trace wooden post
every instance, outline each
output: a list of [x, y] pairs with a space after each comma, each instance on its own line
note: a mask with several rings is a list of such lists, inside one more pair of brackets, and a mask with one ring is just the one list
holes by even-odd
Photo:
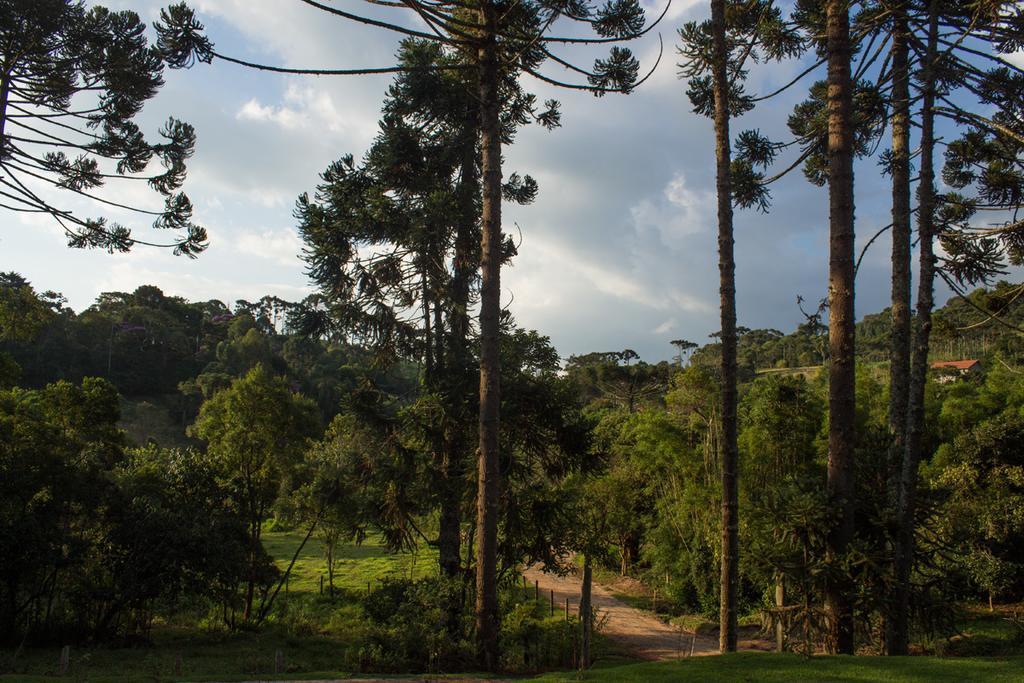
[[786, 633], [782, 615], [782, 609], [785, 605], [785, 588], [784, 579], [781, 574], [776, 576], [775, 597], [775, 603], [777, 610], [777, 615], [775, 628], [776, 644], [776, 652], [783, 652], [785, 648]]
[[565, 618], [568, 623], [570, 611], [570, 601], [568, 596], [567, 595], [565, 602]]
[[554, 603], [555, 598], [553, 588], [550, 591], [550, 616], [554, 616], [555, 608], [555, 601]]
[[323, 592], [323, 577], [321, 574], [319, 582], [319, 591], [322, 596]]
[[535, 601], [539, 601], [539, 580], [535, 580]]
[[60, 654], [59, 669], [59, 673], [63, 675], [67, 674], [70, 666], [70, 647], [66, 644], [62, 649]]

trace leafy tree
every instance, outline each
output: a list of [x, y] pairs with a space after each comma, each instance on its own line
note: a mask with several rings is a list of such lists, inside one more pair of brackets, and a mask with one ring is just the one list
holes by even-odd
[[[439, 43], [459, 58], [445, 70], [465, 70], [476, 76], [473, 89], [478, 100], [478, 115], [475, 122], [479, 145], [481, 191], [480, 292], [480, 369], [477, 562], [477, 635], [482, 665], [489, 669], [498, 665], [497, 542], [498, 526], [497, 511], [500, 494], [499, 448], [500, 366], [500, 268], [504, 257], [501, 215], [502, 185], [502, 107], [510, 83], [516, 83], [520, 75], [529, 74], [551, 85], [600, 93], [631, 91], [639, 82], [639, 63], [629, 50], [617, 45], [645, 34], [643, 12], [637, 0], [617, 0], [599, 8], [587, 1], [568, 5], [544, 0], [525, 2], [483, 0], [471, 2], [417, 2], [392, 7], [414, 13], [419, 20], [427, 21], [430, 32], [407, 28], [399, 24], [332, 8], [312, 0], [303, 1], [325, 13], [402, 35]], [[190, 9], [181, 3], [164, 12], [158, 28], [161, 47], [172, 66], [189, 66], [197, 60], [209, 62], [215, 58], [275, 72], [344, 75], [407, 71], [407, 65], [370, 69], [286, 69], [255, 64], [217, 53]], [[596, 59], [592, 69], [581, 68], [551, 52], [562, 44], [586, 45], [612, 43], [607, 59]], [[549, 127], [559, 123], [558, 103], [549, 99], [542, 110], [530, 96], [515, 116], [521, 122], [535, 119]], [[542, 74], [539, 69], [548, 58], [587, 78], [585, 83], [567, 83]], [[592, 36], [556, 36], [554, 26], [559, 20], [583, 26]]]
[[43, 633], [85, 614], [76, 613], [75, 593], [83, 588], [78, 575], [88, 560], [93, 540], [104, 529], [98, 514], [112, 491], [107, 475], [123, 458], [124, 439], [116, 425], [119, 415], [116, 389], [103, 380], [91, 378], [78, 385], [61, 382], [36, 391], [17, 389], [0, 391], [0, 502], [0, 550], [5, 558], [0, 579], [0, 637], [9, 639], [31, 628]]
[[668, 386], [670, 369], [666, 363], [652, 365], [638, 359], [637, 353], [630, 348], [619, 352], [595, 352], [569, 358], [565, 368], [567, 376], [576, 383], [583, 401], [592, 406], [616, 406], [624, 409], [630, 414], [645, 407], [659, 404]]
[[[0, 206], [12, 212], [48, 214], [64, 229], [71, 247], [99, 247], [109, 251], [128, 251], [133, 245], [148, 242], [134, 238], [128, 227], [99, 218], [84, 218], [55, 204], [51, 197], [64, 193], [83, 196], [97, 203], [153, 218], [153, 228], [177, 232], [174, 242], [167, 244], [177, 254], [194, 256], [206, 248], [206, 230], [192, 222], [192, 205], [186, 195], [177, 191], [185, 180], [186, 162], [193, 152], [196, 131], [189, 124], [170, 118], [160, 130], [161, 143], [148, 142], [133, 119], [161, 87], [164, 62], [157, 48], [147, 44], [144, 25], [133, 11], [113, 12], [99, 5], [87, 9], [81, 0], [4, 0], [0, 8]], [[143, 181], [165, 200], [162, 210], [135, 208], [95, 193], [109, 178], [129, 182]], [[162, 163], [162, 172], [146, 175], [154, 156]]]
[[1024, 419], [1019, 411], [1008, 411], [992, 419], [984, 422], [941, 447], [927, 470], [930, 488], [941, 492], [946, 500], [940, 512], [945, 534], [951, 542], [964, 546], [966, 571], [976, 586], [987, 593], [990, 602], [1004, 592], [1011, 591], [1010, 595], [1020, 595], [1024, 590], [1024, 558], [1020, 541], [1024, 534], [1020, 512], [1024, 507], [1024, 463], [1019, 445], [1024, 434]]
[[249, 622], [253, 617], [253, 602], [263, 555], [260, 541], [263, 523], [267, 517], [283, 483], [301, 459], [310, 437], [314, 436], [318, 421], [314, 404], [303, 396], [295, 394], [284, 378], [272, 376], [262, 365], [258, 365], [228, 388], [217, 393], [202, 405], [192, 433], [207, 442], [208, 454], [226, 485], [239, 512], [246, 519], [249, 539], [249, 573], [245, 590], [243, 620]]

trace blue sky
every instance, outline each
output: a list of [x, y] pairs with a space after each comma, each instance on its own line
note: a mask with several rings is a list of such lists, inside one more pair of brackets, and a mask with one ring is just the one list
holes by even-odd
[[[503, 299], [520, 323], [550, 336], [561, 355], [632, 348], [651, 361], [672, 356], [671, 339], [684, 338], [702, 343], [719, 327], [712, 122], [692, 114], [676, 68], [675, 29], [688, 19], [704, 18], [707, 2], [676, 0], [661, 28], [666, 53], [652, 79], [633, 95], [603, 97], [560, 91], [535, 81], [523, 81], [539, 98], [556, 97], [563, 102], [563, 128], [550, 132], [534, 127], [524, 129], [506, 155], [506, 172], [530, 173], [540, 182], [540, 197], [532, 206], [505, 208], [506, 230], [523, 233], [519, 257], [503, 274]], [[62, 291], [77, 311], [89, 305], [100, 292], [152, 284], [192, 300], [254, 298], [271, 293], [294, 301], [309, 292], [291, 209], [298, 194], [313, 189], [325, 165], [349, 152], [360, 158], [371, 142], [389, 77], [282, 77], [217, 62], [182, 72], [167, 72], [165, 87], [139, 118], [151, 135], [169, 114], [195, 124], [199, 139], [185, 187], [211, 237], [211, 248], [195, 261], [143, 246], [124, 256], [67, 249], [61, 230], [44, 220], [0, 213], [0, 270], [17, 270], [40, 288]], [[796, 173], [775, 187], [772, 213], [736, 212], [738, 323], [788, 331], [801, 321], [795, 297], [817, 300], [826, 292], [827, 196]], [[292, 0], [195, 0], [194, 5], [219, 51], [243, 58], [285, 65], [346, 68], [388, 65], [398, 44], [395, 35], [331, 19]], [[888, 189], [873, 160], [857, 166], [857, 214], [859, 242], [889, 222]], [[888, 304], [888, 240], [877, 240], [858, 275], [857, 314], [875, 312]], [[735, 122], [735, 130], [754, 126], [769, 134], [785, 135], [785, 118], [802, 91], [798, 88]], [[749, 89], [762, 93], [786, 82], [803, 67], [794, 62], [755, 68]], [[161, 3], [144, 0], [108, 0], [107, 7], [135, 9], [148, 23], [156, 18]], [[154, 206], [158, 197], [111, 182], [105, 196]], [[646, 64], [653, 64], [659, 41], [653, 34], [634, 47]], [[131, 218], [140, 238], [148, 231]], [[557, 66], [546, 71], [554, 77], [565, 75]], [[97, 209], [73, 203], [91, 216]]]

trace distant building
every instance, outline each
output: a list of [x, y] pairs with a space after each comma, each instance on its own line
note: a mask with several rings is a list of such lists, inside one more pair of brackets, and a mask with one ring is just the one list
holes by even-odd
[[973, 359], [966, 360], [944, 361], [933, 362], [930, 366], [932, 370], [938, 371], [939, 375], [936, 381], [943, 382], [947, 382], [959, 377], [964, 377], [977, 374], [983, 370], [980, 361]]

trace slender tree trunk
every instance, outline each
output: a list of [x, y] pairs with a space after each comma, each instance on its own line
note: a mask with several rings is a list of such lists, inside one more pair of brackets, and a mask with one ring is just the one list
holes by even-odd
[[[911, 242], [909, 72], [908, 24], [905, 4], [896, 8], [891, 48], [893, 88], [892, 93], [892, 240], [890, 386], [888, 413], [890, 436], [888, 484], [890, 504], [896, 509], [898, 503], [902, 463], [905, 454], [910, 375], [911, 339]], [[900, 633], [898, 609], [890, 610], [886, 620], [886, 653], [891, 654], [906, 654], [906, 644]]]
[[465, 126], [467, 133], [462, 145], [463, 153], [458, 190], [459, 212], [454, 248], [451, 309], [449, 316], [449, 333], [447, 370], [449, 387], [448, 396], [449, 409], [453, 411], [450, 430], [446, 435], [444, 460], [442, 464], [443, 489], [441, 496], [439, 539], [439, 563], [442, 574], [454, 578], [461, 571], [461, 541], [462, 507], [464, 492], [463, 468], [464, 444], [462, 432], [470, 381], [469, 371], [470, 359], [468, 344], [470, 321], [468, 312], [470, 283], [476, 270], [473, 241], [476, 225], [476, 195], [479, 190], [477, 175], [476, 134], [478, 127], [477, 113], [474, 108], [467, 115]]
[[581, 630], [581, 655], [579, 663], [580, 670], [588, 669], [590, 665], [590, 650], [593, 624], [592, 609], [592, 569], [591, 558], [589, 554], [583, 554], [583, 578], [581, 591], [580, 608]]
[[776, 646], [776, 651], [780, 653], [785, 651], [786, 643], [786, 627], [782, 617], [781, 609], [785, 607], [785, 580], [783, 574], [777, 574], [775, 581], [775, 605], [780, 611], [775, 630]]
[[897, 513], [898, 528], [895, 555], [896, 584], [895, 589], [895, 611], [892, 640], [898, 654], [906, 653], [909, 639], [910, 581], [914, 552], [914, 529], [918, 465], [920, 461], [924, 423], [924, 400], [932, 319], [935, 258], [933, 250], [934, 218], [936, 203], [934, 176], [934, 145], [935, 64], [938, 42], [938, 23], [936, 6], [933, 1], [929, 6], [929, 23], [927, 49], [922, 68], [923, 94], [921, 120], [921, 168], [918, 194], [919, 276], [917, 300], [917, 318], [911, 371], [906, 446], [900, 479]]
[[[828, 491], [840, 518], [828, 537], [828, 553], [835, 561], [843, 556], [854, 535], [853, 500], [853, 466], [855, 439], [854, 270], [854, 203], [851, 53], [849, 6], [844, 0], [829, 0], [826, 4], [828, 76], [828, 146], [830, 253], [829, 274], [829, 424]], [[826, 593], [826, 601], [831, 614], [832, 642], [838, 654], [854, 654], [854, 620], [850, 585], [846, 576], [829, 583]]]
[[729, 84], [727, 69], [729, 55], [726, 40], [725, 0], [711, 0], [711, 6], [714, 59], [712, 68], [715, 109], [714, 113], [719, 267], [720, 285], [722, 441], [721, 445], [722, 533], [720, 589], [720, 652], [734, 652], [737, 646], [738, 541], [738, 456], [737, 433], [737, 355], [733, 218], [731, 190], [731, 158], [728, 101]]
[[482, 177], [481, 294], [480, 309], [480, 394], [477, 509], [476, 632], [480, 664], [487, 670], [494, 670], [498, 664], [497, 540], [497, 523], [500, 482], [499, 455], [500, 366], [499, 350], [500, 318], [501, 216], [501, 152], [496, 34], [497, 28], [497, 10], [488, 0], [481, 4], [481, 24], [485, 26], [478, 51], [479, 74], [481, 167]]
[[898, 483], [905, 445], [911, 350], [911, 237], [909, 81], [907, 19], [905, 5], [897, 9], [891, 47], [893, 89], [892, 94], [892, 239], [890, 389], [888, 416], [892, 444], [889, 466], [891, 499], [895, 502], [898, 496]]

